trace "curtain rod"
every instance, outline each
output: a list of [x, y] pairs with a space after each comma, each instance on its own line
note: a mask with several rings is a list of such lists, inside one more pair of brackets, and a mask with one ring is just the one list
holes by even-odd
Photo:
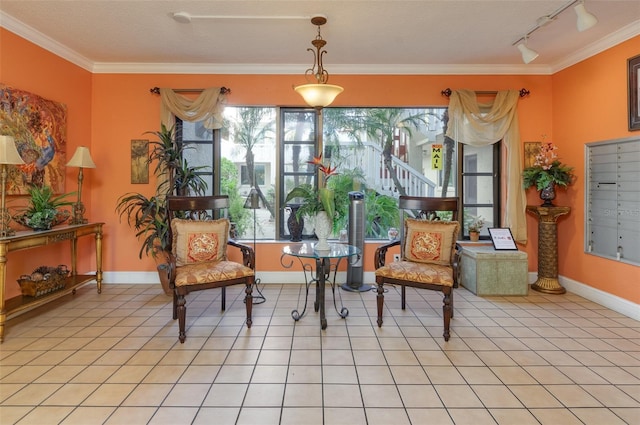
[[[174, 92], [183, 93], [196, 93], [204, 91], [206, 89], [173, 89]], [[155, 94], [160, 94], [160, 88], [158, 87], [154, 87], [150, 89], [150, 93]], [[221, 93], [223, 94], [227, 94], [231, 93], [231, 89], [225, 87], [221, 87]]]
[[[476, 94], [485, 95], [494, 95], [498, 93], [498, 91], [475, 91]], [[521, 97], [525, 97], [529, 95], [530, 91], [524, 88], [521, 88], [519, 92], [519, 96]], [[453, 91], [449, 88], [445, 88], [447, 89], [441, 91], [441, 95], [445, 96], [446, 97], [450, 97]]]

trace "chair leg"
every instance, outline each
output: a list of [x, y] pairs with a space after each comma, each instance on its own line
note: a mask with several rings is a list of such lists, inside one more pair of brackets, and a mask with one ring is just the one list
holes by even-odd
[[401, 306], [402, 310], [405, 310], [406, 306], [406, 288], [403, 284], [401, 287]]
[[383, 283], [382, 279], [378, 280], [377, 281], [377, 323], [379, 327], [381, 327], [383, 323], [382, 315], [383, 311], [384, 301], [384, 294]]
[[443, 336], [446, 342], [450, 339], [450, 322], [452, 315], [452, 306], [451, 301], [452, 287], [443, 287], [442, 291], [444, 295], [443, 302], [444, 331]]
[[252, 302], [253, 298], [252, 296], [253, 280], [247, 280], [246, 285], [245, 294], [246, 294], [245, 298], [246, 310], [246, 320], [247, 328], [251, 328], [252, 322]]
[[223, 312], [226, 308], [226, 287], [222, 287], [221, 290], [221, 309]]
[[454, 305], [454, 292], [452, 287], [450, 298], [451, 312], [451, 318], [455, 317], [454, 316], [454, 310], [455, 312]]
[[184, 294], [177, 294], [177, 311], [179, 326], [179, 339], [181, 343], [184, 343], [186, 336], [186, 329], [185, 331], [186, 323], [186, 302]]
[[174, 288], [173, 295], [173, 304], [172, 308], [173, 312], [173, 320], [175, 320], [178, 318], [177, 309], [177, 294], [175, 289]]

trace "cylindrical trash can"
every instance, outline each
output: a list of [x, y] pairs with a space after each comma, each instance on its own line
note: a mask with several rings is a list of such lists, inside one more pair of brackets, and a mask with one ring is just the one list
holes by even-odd
[[[348, 193], [350, 201], [349, 210], [348, 233], [348, 244], [359, 248], [362, 253], [364, 250], [365, 221], [365, 209], [364, 196], [363, 192], [353, 191]], [[357, 259], [353, 258], [349, 260], [347, 271], [347, 279], [342, 288], [349, 291], [367, 291], [371, 289], [371, 285], [363, 285], [363, 259], [361, 254]]]

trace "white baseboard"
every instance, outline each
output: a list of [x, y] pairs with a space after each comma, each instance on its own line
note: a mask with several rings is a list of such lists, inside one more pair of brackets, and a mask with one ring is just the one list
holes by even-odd
[[[640, 305], [568, 278], [560, 276], [559, 281], [568, 291], [636, 320], [640, 321]], [[103, 282], [107, 284], [159, 284], [158, 272], [103, 272]], [[258, 271], [257, 276], [262, 284], [301, 284], [305, 282], [305, 277], [303, 271], [271, 272], [262, 272]], [[363, 283], [372, 284], [376, 283], [374, 272], [363, 272]], [[338, 283], [346, 281], [346, 272], [339, 272], [336, 279]], [[533, 283], [537, 278], [537, 273], [529, 272], [529, 282]]]
[[[566, 277], [561, 276], [557, 277], [560, 283], [567, 291], [577, 295], [629, 317], [635, 320], [640, 320], [640, 305], [603, 291]], [[529, 282], [534, 283], [537, 279], [537, 272], [529, 272]]]

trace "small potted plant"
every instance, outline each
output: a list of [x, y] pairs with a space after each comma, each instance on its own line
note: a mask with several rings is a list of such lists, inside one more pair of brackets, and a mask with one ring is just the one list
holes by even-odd
[[480, 216], [473, 216], [472, 220], [468, 226], [468, 230], [471, 241], [478, 241], [479, 239], [480, 232], [484, 225], [484, 219]]
[[15, 219], [19, 223], [34, 230], [49, 230], [54, 226], [62, 223], [70, 217], [70, 212], [61, 207], [73, 205], [73, 201], [68, 201], [65, 199], [73, 193], [71, 193], [54, 196], [53, 189], [49, 186], [45, 185], [41, 187], [33, 185], [29, 188], [28, 192], [30, 196], [29, 203]]

